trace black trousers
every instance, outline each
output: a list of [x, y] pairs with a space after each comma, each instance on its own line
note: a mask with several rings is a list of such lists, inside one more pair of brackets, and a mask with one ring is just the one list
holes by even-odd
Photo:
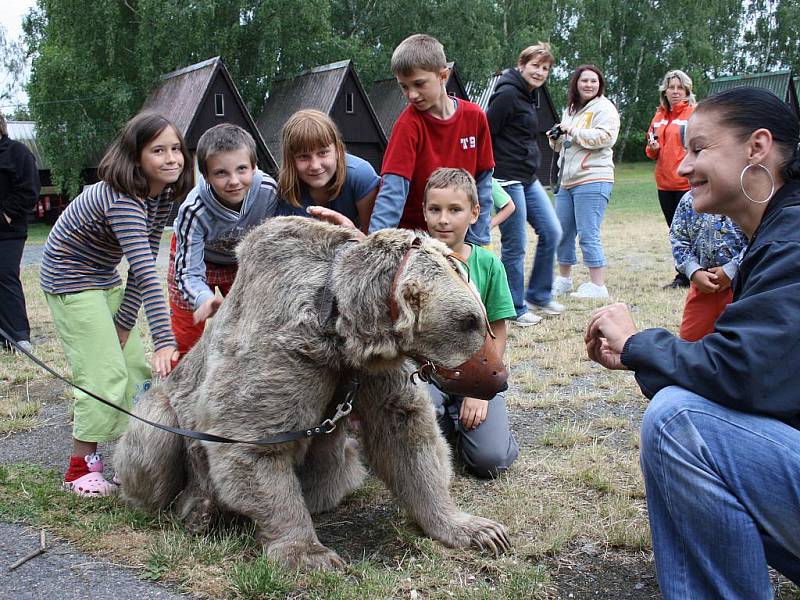
[[[21, 239], [0, 239], [0, 327], [11, 335], [17, 341], [30, 340], [30, 327], [27, 315], [24, 294], [20, 278], [20, 266], [26, 237]], [[5, 340], [1, 340], [0, 346], [7, 346]]]
[[680, 200], [687, 191], [674, 191], [662, 190], [658, 189], [658, 195], [660, 206], [668, 227], [670, 227]]

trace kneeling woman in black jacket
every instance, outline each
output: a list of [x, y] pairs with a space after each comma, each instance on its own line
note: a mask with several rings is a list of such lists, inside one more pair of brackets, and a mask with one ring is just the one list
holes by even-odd
[[664, 598], [772, 598], [768, 563], [797, 582], [800, 567], [800, 383], [800, 124], [785, 104], [769, 92], [753, 88], [739, 88], [714, 95], [699, 104], [688, 125], [687, 154], [678, 171], [692, 186], [696, 211], [729, 215], [751, 239], [734, 282], [734, 297], [717, 322], [714, 332], [695, 342], [684, 342], [663, 329], [637, 330], [624, 304], [613, 304], [593, 313], [585, 335], [589, 357], [608, 368], [633, 370], [644, 394], [652, 399], [642, 423], [641, 458], [659, 582]]

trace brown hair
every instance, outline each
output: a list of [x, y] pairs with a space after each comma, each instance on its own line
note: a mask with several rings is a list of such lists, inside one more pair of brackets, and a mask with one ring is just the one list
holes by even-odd
[[1, 110], [0, 113], [0, 137], [8, 135], [7, 126], [5, 118]]
[[568, 86], [568, 97], [567, 99], [568, 113], [575, 114], [588, 103], [581, 100], [578, 90], [578, 81], [583, 71], [592, 71], [598, 76], [599, 82], [599, 88], [596, 97], [604, 95], [605, 89], [605, 80], [601, 70], [596, 66], [592, 64], [584, 64], [577, 67], [570, 78]]
[[339, 196], [346, 179], [346, 169], [345, 148], [337, 127], [329, 117], [320, 111], [308, 109], [295, 112], [282, 127], [282, 160], [279, 172], [278, 183], [279, 195], [292, 206], [300, 207], [301, 183], [295, 164], [295, 156], [302, 153], [311, 152], [323, 147], [334, 144], [337, 162], [336, 172], [329, 182], [325, 190], [331, 200]]
[[436, 38], [425, 34], [414, 34], [403, 40], [395, 49], [391, 58], [391, 70], [394, 75], [409, 76], [416, 68], [439, 74], [442, 69], [448, 67], [443, 46]]
[[470, 207], [473, 208], [479, 204], [478, 195], [475, 180], [469, 172], [460, 168], [437, 168], [430, 176], [425, 187], [423, 197], [423, 208], [427, 203], [427, 198], [429, 190], [434, 189], [450, 189], [463, 191], [470, 203]]
[[168, 119], [156, 113], [140, 113], [127, 122], [116, 139], [110, 146], [103, 157], [98, 168], [98, 177], [110, 185], [116, 192], [140, 199], [146, 198], [149, 194], [149, 183], [138, 165], [144, 147], [164, 131], [168, 127], [172, 128], [179, 140], [184, 161], [182, 172], [176, 183], [171, 185], [173, 200], [182, 200], [193, 185], [192, 159], [188, 152], [183, 136]]
[[527, 47], [521, 51], [518, 60], [518, 66], [524, 66], [532, 60], [537, 59], [548, 62], [551, 66], [554, 64], [555, 60], [549, 43], [540, 41], [535, 44]]
[[210, 128], [204, 132], [198, 141], [196, 155], [200, 172], [207, 177], [207, 162], [209, 158], [217, 154], [236, 151], [242, 149], [248, 152], [251, 166], [255, 168], [257, 160], [257, 154], [255, 141], [252, 136], [240, 126], [229, 123], [222, 123]]

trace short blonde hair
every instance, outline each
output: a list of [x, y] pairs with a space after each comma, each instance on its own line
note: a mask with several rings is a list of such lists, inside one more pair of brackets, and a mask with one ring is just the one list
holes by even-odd
[[521, 51], [518, 60], [518, 65], [522, 66], [537, 58], [548, 62], [551, 66], [554, 64], [555, 60], [549, 43], [540, 41], [535, 44], [527, 47]]
[[698, 104], [693, 93], [693, 83], [690, 77], [683, 71], [676, 69], [667, 72], [659, 86], [660, 100], [661, 106], [668, 112], [670, 112], [670, 105], [666, 95], [666, 91], [669, 85], [670, 79], [677, 78], [686, 91], [688, 103], [691, 106]]
[[416, 69], [420, 69], [438, 74], [447, 64], [443, 45], [435, 38], [425, 34], [414, 34], [402, 41], [394, 50], [391, 60], [391, 69], [394, 75], [408, 76]]
[[282, 162], [279, 170], [278, 185], [279, 195], [291, 205], [297, 207], [301, 207], [301, 183], [295, 164], [295, 156], [302, 153], [311, 152], [333, 144], [337, 160], [336, 172], [325, 188], [330, 200], [338, 197], [344, 185], [346, 177], [346, 168], [345, 147], [337, 127], [327, 115], [317, 110], [306, 109], [295, 112], [282, 127]]
[[478, 196], [475, 180], [469, 172], [460, 168], [437, 168], [430, 176], [426, 184], [423, 197], [423, 208], [427, 203], [427, 199], [429, 190], [434, 189], [450, 189], [464, 192], [470, 203], [471, 209], [479, 205]]

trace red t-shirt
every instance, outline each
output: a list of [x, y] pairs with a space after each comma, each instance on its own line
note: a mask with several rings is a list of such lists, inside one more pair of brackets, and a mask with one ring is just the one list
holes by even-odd
[[478, 105], [459, 98], [455, 114], [447, 120], [438, 119], [409, 105], [404, 109], [394, 127], [382, 164], [382, 176], [388, 173], [398, 175], [410, 181], [410, 186], [399, 227], [427, 231], [422, 209], [423, 192], [430, 174], [439, 167], [463, 168], [474, 176], [494, 167], [490, 132], [485, 114]]

